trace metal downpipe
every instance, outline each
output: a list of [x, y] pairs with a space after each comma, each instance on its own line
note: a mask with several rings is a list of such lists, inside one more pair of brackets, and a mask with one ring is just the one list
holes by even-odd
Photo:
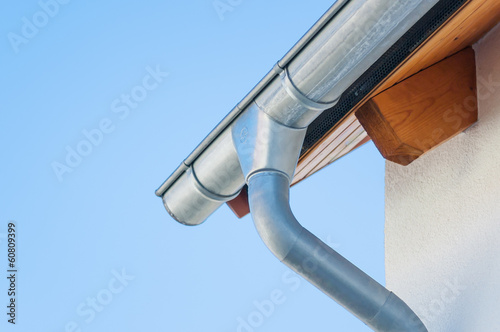
[[249, 188], [249, 200], [250, 208], [255, 225], [260, 236], [264, 242], [277, 258], [348, 310], [375, 331], [400, 332], [404, 331], [417, 332], [427, 332], [426, 328], [422, 322], [406, 303], [355, 266], [303, 227], [298, 222], [291, 211], [289, 203], [289, 177], [282, 172], [265, 170], [251, 175], [247, 180]]

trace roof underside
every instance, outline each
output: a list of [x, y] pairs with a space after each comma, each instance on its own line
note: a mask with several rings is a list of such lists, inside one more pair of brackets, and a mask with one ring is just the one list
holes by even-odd
[[358, 80], [343, 95], [336, 106], [324, 112], [309, 126], [294, 180], [294, 184], [298, 183], [369, 140], [366, 133], [355, 117], [354, 112], [370, 99], [409, 77], [476, 42], [500, 21], [500, 2], [495, 0], [442, 0], [427, 14]]

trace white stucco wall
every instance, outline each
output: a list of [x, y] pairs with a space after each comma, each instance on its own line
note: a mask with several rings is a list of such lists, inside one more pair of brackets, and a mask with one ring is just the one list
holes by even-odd
[[440, 331], [494, 332], [500, 330], [500, 26], [497, 26], [475, 45], [478, 83], [479, 115], [478, 123], [466, 131], [405, 167], [390, 162], [386, 162], [386, 220], [385, 233], [387, 286], [407, 302], [424, 321], [431, 332]]

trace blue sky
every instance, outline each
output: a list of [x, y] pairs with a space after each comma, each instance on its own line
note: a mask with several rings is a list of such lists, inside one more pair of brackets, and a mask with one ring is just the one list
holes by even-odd
[[[258, 0], [194, 1], [96, 2], [41, 0], [6, 3], [0, 14], [1, 41], [0, 147], [2, 151], [0, 223], [0, 269], [7, 274], [7, 223], [14, 220], [17, 228], [17, 326], [10, 325], [4, 312], [0, 321], [1, 331], [188, 331], [248, 331], [241, 324], [263, 317], [252, 331], [370, 331], [364, 325], [321, 292], [288, 271], [263, 245], [249, 217], [239, 220], [224, 206], [200, 227], [184, 227], [170, 218], [153, 192], [203, 138], [332, 4], [329, 0], [270, 2]], [[371, 142], [292, 189], [292, 209], [305, 226], [377, 280], [384, 283], [383, 229], [384, 215], [384, 162]], [[0, 304], [5, 312], [8, 301], [6, 277], [0, 284]], [[269, 300], [280, 298], [270, 309]]]

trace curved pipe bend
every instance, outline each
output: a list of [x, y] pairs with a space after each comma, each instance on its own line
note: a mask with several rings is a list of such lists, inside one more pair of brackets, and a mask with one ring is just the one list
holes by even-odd
[[289, 178], [284, 174], [277, 171], [263, 171], [251, 176], [248, 180], [250, 208], [255, 225], [260, 236], [264, 242], [277, 258], [348, 310], [356, 316], [375, 331], [399, 332], [404, 331], [417, 332], [427, 332], [426, 327], [411, 309], [402, 300], [348, 261], [303, 227], [298, 222], [291, 211], [289, 203]]

